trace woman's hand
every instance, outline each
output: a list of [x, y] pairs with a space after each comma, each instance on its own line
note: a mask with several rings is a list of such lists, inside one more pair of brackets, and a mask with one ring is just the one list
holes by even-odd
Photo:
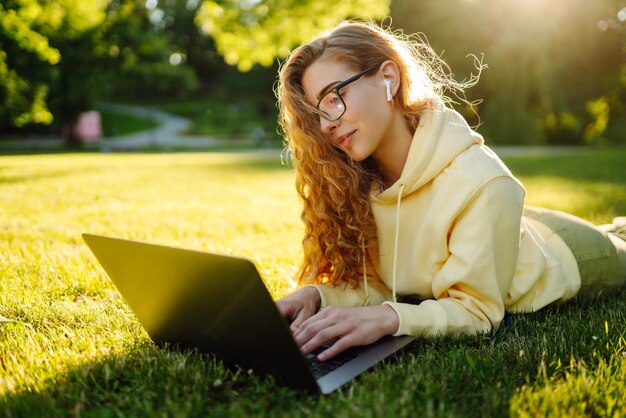
[[276, 304], [281, 315], [291, 321], [290, 330], [294, 333], [304, 321], [313, 316], [318, 311], [321, 301], [319, 291], [315, 288], [310, 286], [308, 287], [303, 287], [289, 295], [276, 301]]
[[294, 337], [305, 356], [320, 346], [330, 341], [336, 340], [332, 346], [319, 354], [318, 359], [323, 361], [333, 357], [350, 347], [373, 343], [384, 336], [396, 333], [399, 326], [399, 319], [394, 309], [387, 305], [379, 305], [364, 307], [328, 307], [305, 321], [295, 330]]

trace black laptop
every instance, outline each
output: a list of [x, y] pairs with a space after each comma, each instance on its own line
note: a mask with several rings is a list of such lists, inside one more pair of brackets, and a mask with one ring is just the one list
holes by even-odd
[[286, 320], [279, 313], [254, 264], [246, 259], [83, 233], [84, 239], [153, 341], [159, 345], [166, 343], [183, 348], [195, 348], [202, 352], [211, 353], [228, 365], [235, 365], [262, 374], [272, 374], [280, 383], [296, 388], [325, 393], [332, 392], [378, 362], [410, 343], [414, 338], [409, 336], [397, 337], [387, 336], [373, 344], [349, 349], [337, 358], [324, 362], [317, 361], [314, 354], [304, 357], [293, 339]]

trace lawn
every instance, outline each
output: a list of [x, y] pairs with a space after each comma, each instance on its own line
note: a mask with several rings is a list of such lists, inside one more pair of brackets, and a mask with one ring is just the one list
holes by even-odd
[[[158, 126], [158, 123], [152, 120], [106, 109], [98, 109], [101, 117], [101, 126], [103, 137], [114, 137], [133, 133], [151, 129]], [[53, 126], [46, 129], [38, 128], [42, 130], [38, 135], [37, 131], [28, 133], [5, 134], [0, 131], [0, 145], [4, 145], [1, 142], [18, 141], [32, 137], [42, 136], [43, 137], [56, 138], [55, 133], [58, 129]], [[23, 147], [17, 148], [22, 149]]]
[[268, 101], [266, 97], [255, 97], [248, 94], [244, 99], [216, 97], [207, 97], [200, 99], [191, 99], [183, 101], [169, 102], [158, 106], [163, 110], [189, 118], [192, 122], [191, 128], [185, 133], [191, 136], [198, 135], [205, 135], [219, 138], [238, 139], [248, 139], [253, 138], [259, 140], [258, 135], [264, 135], [264, 139], [276, 143], [281, 143], [281, 138], [277, 132], [276, 118], [277, 110], [273, 103]]
[[108, 137], [119, 136], [151, 129], [157, 127], [159, 124], [154, 121], [149, 119], [141, 118], [131, 115], [102, 109], [104, 110], [100, 110], [103, 136]]
[[[281, 164], [279, 158], [265, 158], [243, 153], [173, 154], [77, 154], [0, 157], [0, 315], [21, 323], [0, 323], [0, 417], [87, 416], [345, 416], [624, 416], [626, 393], [626, 301], [623, 297], [552, 307], [538, 313], [514, 316], [509, 326], [496, 336], [420, 339], [399, 356], [381, 364], [330, 396], [316, 397], [280, 387], [272, 381], [225, 368], [210, 355], [155, 348], [81, 239], [81, 232], [99, 233], [194, 249], [230, 253], [252, 258], [260, 269], [274, 298], [288, 293], [300, 254], [301, 225], [292, 167]], [[567, 210], [600, 224], [626, 212], [626, 148], [548, 157], [518, 157], [505, 160], [528, 190], [528, 203]]]

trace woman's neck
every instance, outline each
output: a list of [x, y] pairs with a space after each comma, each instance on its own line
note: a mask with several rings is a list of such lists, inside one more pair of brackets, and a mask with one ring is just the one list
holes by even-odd
[[413, 136], [405, 119], [400, 113], [397, 113], [384, 140], [372, 156], [380, 171], [385, 188], [389, 187], [397, 181], [401, 175], [407, 159]]

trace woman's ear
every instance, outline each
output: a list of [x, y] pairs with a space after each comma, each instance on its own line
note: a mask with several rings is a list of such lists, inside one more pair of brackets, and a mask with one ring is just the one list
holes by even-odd
[[382, 63], [379, 71], [382, 76], [383, 84], [384, 88], [393, 96], [397, 93], [400, 83], [400, 73], [399, 68], [395, 62], [391, 60], [387, 60]]

